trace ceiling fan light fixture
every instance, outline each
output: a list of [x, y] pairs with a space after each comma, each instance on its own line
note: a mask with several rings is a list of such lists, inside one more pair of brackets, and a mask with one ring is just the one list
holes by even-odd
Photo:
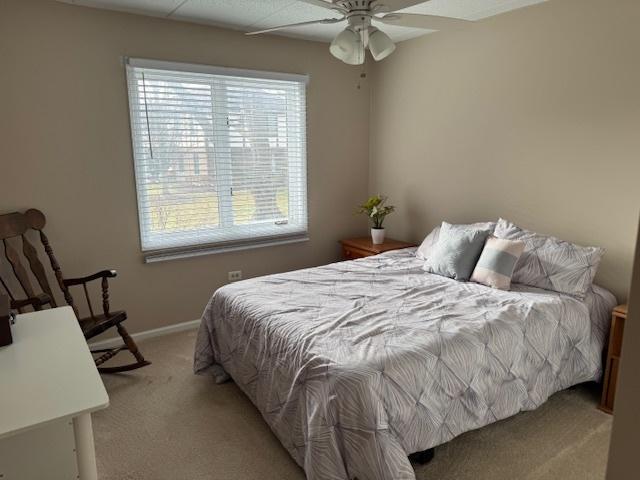
[[356, 32], [349, 28], [346, 28], [335, 37], [330, 46], [330, 54], [346, 63], [354, 57], [361, 44], [360, 36]]
[[369, 32], [369, 48], [375, 61], [381, 61], [392, 53], [396, 47], [394, 43], [388, 35], [378, 29], [372, 28]]
[[[352, 65], [362, 65], [365, 61], [367, 48], [369, 48], [375, 61], [380, 61], [393, 53], [396, 47], [391, 38], [385, 33], [371, 26], [373, 24], [379, 24], [422, 29], [429, 31], [433, 31], [464, 26], [473, 22], [457, 18], [434, 15], [400, 12], [405, 9], [421, 3], [425, 3], [430, 0], [296, 0], [298, 1], [333, 11], [334, 15], [330, 18], [319, 19], [278, 26], [256, 31], [249, 32], [245, 35], [254, 35], [275, 32], [313, 25], [326, 25], [347, 22], [349, 26], [337, 35], [331, 43], [330, 50], [332, 55], [345, 63]], [[336, 12], [342, 18], [336, 18]]]

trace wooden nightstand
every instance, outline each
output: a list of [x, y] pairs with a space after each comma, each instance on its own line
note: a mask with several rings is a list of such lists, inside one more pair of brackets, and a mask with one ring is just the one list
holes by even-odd
[[609, 413], [613, 412], [615, 397], [615, 393], [619, 368], [622, 346], [624, 327], [627, 315], [627, 305], [621, 305], [614, 308], [612, 316], [612, 321], [610, 329], [609, 340], [607, 351], [606, 364], [603, 380], [603, 390], [601, 400], [599, 407], [602, 411]]
[[340, 240], [343, 252], [343, 257], [347, 260], [366, 257], [393, 250], [414, 247], [415, 244], [390, 239], [386, 239], [384, 244], [374, 245], [370, 237], [359, 238]]

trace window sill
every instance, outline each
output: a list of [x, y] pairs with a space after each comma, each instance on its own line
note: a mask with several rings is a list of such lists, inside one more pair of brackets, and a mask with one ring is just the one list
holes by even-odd
[[148, 252], [144, 252], [144, 263], [153, 263], [208, 255], [246, 250], [304, 242], [308, 241], [309, 237], [306, 234], [302, 236], [279, 238], [273, 238], [262, 240], [250, 240], [246, 242], [222, 245], [209, 245], [186, 247]]

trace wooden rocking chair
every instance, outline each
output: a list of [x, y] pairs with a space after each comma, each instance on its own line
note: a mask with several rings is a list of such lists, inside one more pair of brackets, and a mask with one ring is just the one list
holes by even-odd
[[[27, 233], [32, 230], [38, 234], [58, 284], [67, 304], [73, 308], [85, 338], [89, 340], [114, 326], [124, 341], [123, 345], [113, 348], [93, 350], [95, 364], [99, 366], [124, 350], [128, 350], [135, 358], [135, 362], [127, 365], [97, 368], [101, 373], [113, 373], [133, 370], [150, 364], [142, 355], [134, 341], [129, 335], [122, 323], [127, 318], [126, 311], [110, 311], [109, 300], [108, 279], [116, 276], [116, 270], [104, 270], [89, 276], [78, 278], [64, 278], [47, 237], [43, 231], [46, 221], [44, 214], [37, 209], [29, 209], [24, 214], [18, 212], [0, 215], [0, 238], [4, 245], [4, 253], [17, 281], [11, 284], [0, 275], [0, 283], [11, 299], [11, 308], [23, 313], [26, 306], [40, 311], [44, 306], [57, 307], [56, 301], [48, 281], [45, 268], [38, 256], [37, 250], [27, 237]], [[103, 313], [95, 315], [87, 287], [88, 282], [101, 279]], [[80, 318], [78, 310], [70, 291], [70, 287], [83, 285], [90, 316], [86, 318]], [[23, 264], [19, 253], [20, 243], [23, 256], [27, 260], [31, 273], [43, 292], [37, 293], [34, 289], [28, 272]], [[16, 298], [11, 287], [17, 288], [19, 284], [27, 298]]]

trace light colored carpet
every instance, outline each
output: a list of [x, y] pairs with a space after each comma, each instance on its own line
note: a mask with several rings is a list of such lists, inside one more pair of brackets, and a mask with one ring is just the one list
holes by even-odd
[[[193, 375], [191, 369], [195, 330], [141, 342], [141, 349], [154, 365], [128, 374], [102, 376], [112, 402], [109, 408], [94, 415], [94, 427], [100, 480], [272, 480], [304, 479], [304, 474], [280, 444], [253, 405], [232, 382], [217, 386], [211, 378]], [[581, 386], [555, 395], [540, 408], [463, 435], [436, 449], [436, 457], [429, 465], [415, 465], [418, 480], [552, 480], [600, 480], [604, 478], [612, 418], [596, 409], [597, 391], [591, 386]]]

